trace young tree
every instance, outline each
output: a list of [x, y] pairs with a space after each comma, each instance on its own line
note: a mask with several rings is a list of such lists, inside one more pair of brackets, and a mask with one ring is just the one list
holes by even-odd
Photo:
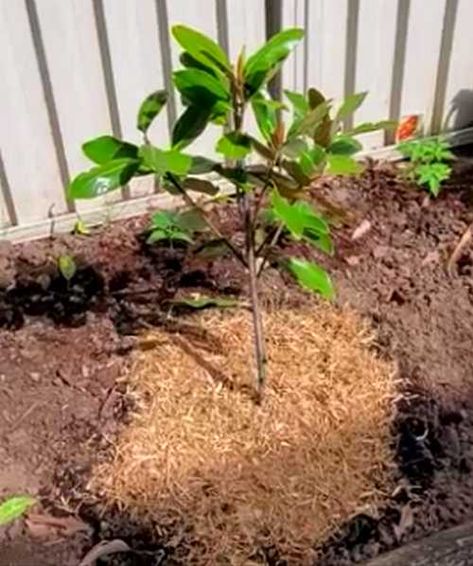
[[[143, 135], [143, 145], [139, 146], [108, 136], [101, 136], [85, 143], [82, 151], [96, 164], [94, 168], [77, 176], [69, 186], [72, 199], [91, 198], [121, 187], [136, 176], [151, 175], [156, 177], [162, 190], [181, 196], [186, 207], [198, 212], [211, 233], [227, 247], [247, 271], [253, 320], [257, 395], [261, 400], [266, 379], [266, 356], [264, 332], [258, 289], [258, 280], [283, 232], [295, 240], [303, 240], [330, 254], [333, 250], [327, 221], [305, 198], [306, 188], [321, 174], [358, 174], [363, 168], [352, 156], [362, 147], [354, 136], [388, 126], [389, 122], [365, 123], [348, 132], [343, 132], [343, 122], [363, 103], [366, 93], [352, 94], [333, 114], [331, 102], [313, 87], [305, 94], [287, 91], [285, 95], [293, 113], [290, 120], [285, 119], [286, 104], [269, 96], [267, 86], [291, 51], [303, 37], [303, 30], [294, 28], [281, 31], [247, 59], [242, 51], [233, 66], [219, 45], [198, 31], [178, 24], [171, 31], [183, 50], [180, 59], [183, 68], [173, 73], [174, 86], [180, 94], [184, 110], [173, 127], [170, 148], [162, 149], [154, 146], [148, 137], [148, 128], [167, 102], [166, 91], [156, 91], [145, 99], [138, 112], [137, 126]], [[232, 186], [245, 241], [243, 246], [238, 246], [231, 237], [223, 234], [216, 222], [196, 200], [194, 193], [215, 194], [218, 190], [211, 181], [199, 175], [214, 172]], [[334, 294], [332, 282], [323, 267], [303, 259], [293, 257], [279, 261], [303, 287], [329, 298]], [[151, 240], [176, 239], [191, 241], [193, 229], [182, 212], [161, 212], [154, 216]], [[216, 152], [223, 157], [220, 161], [187, 153], [183, 150], [197, 139], [210, 123], [222, 125], [223, 133], [216, 145]], [[245, 130], [245, 119], [248, 112], [253, 112], [260, 134], [259, 140]]]

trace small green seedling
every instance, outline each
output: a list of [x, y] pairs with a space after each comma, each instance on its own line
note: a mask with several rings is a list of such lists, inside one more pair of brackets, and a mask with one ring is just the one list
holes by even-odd
[[452, 172], [452, 168], [450, 162], [455, 158], [450, 149], [449, 143], [440, 137], [426, 139], [419, 139], [402, 142], [398, 145], [398, 149], [403, 156], [409, 160], [404, 171], [406, 177], [421, 186], [426, 187], [430, 194], [435, 197], [439, 194], [443, 182], [449, 179]]
[[[253, 322], [257, 393], [260, 400], [265, 382], [267, 360], [259, 291], [259, 279], [269, 261], [288, 270], [304, 288], [330, 298], [334, 297], [334, 289], [328, 273], [318, 264], [299, 258], [285, 258], [275, 246], [283, 233], [293, 240], [306, 242], [329, 254], [333, 252], [329, 225], [315, 205], [309, 203], [308, 189], [320, 175], [357, 175], [364, 169], [353, 157], [362, 147], [356, 136], [368, 132], [393, 127], [393, 122], [364, 123], [346, 131], [347, 120], [363, 103], [367, 92], [351, 94], [338, 106], [314, 87], [303, 93], [285, 91], [285, 101], [274, 99], [268, 89], [268, 84], [280, 70], [281, 66], [304, 35], [304, 31], [296, 28], [283, 30], [249, 56], [242, 50], [235, 63], [230, 62], [226, 53], [214, 40], [195, 30], [182, 25], [172, 27], [172, 34], [182, 49], [180, 57], [182, 68], [173, 72], [173, 82], [182, 102], [183, 112], [173, 125], [169, 147], [157, 148], [148, 137], [148, 130], [167, 102], [168, 94], [164, 91], [154, 92], [145, 99], [138, 111], [137, 128], [142, 134], [142, 144], [136, 145], [105, 134], [83, 144], [83, 151], [96, 165], [75, 177], [68, 188], [72, 199], [93, 198], [124, 186], [135, 177], [151, 175], [164, 192], [180, 196], [188, 212], [158, 212], [153, 217], [149, 229], [148, 242], [179, 241], [184, 245], [192, 243], [196, 232], [212, 236], [194, 250], [196, 254], [232, 253], [247, 272]], [[210, 215], [195, 198], [197, 192], [214, 198], [219, 189], [213, 179], [230, 184], [240, 234], [226, 233], [218, 221], [218, 215]], [[208, 157], [189, 152], [189, 148], [210, 124], [218, 125], [223, 129], [215, 145], [215, 153]], [[252, 112], [259, 134], [245, 130], [247, 116]], [[196, 216], [204, 227], [195, 227]], [[225, 201], [215, 198], [214, 207]], [[212, 180], [201, 176], [212, 173]]]
[[57, 263], [58, 269], [60, 273], [69, 284], [72, 279], [77, 271], [76, 263], [72, 256], [67, 254], [59, 256]]
[[23, 515], [27, 510], [37, 502], [32, 496], [13, 496], [0, 504], [0, 526], [7, 525]]

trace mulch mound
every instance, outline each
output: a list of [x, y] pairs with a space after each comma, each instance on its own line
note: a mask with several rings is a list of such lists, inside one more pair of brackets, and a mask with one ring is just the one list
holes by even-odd
[[292, 564], [310, 564], [314, 558], [314, 543], [320, 542], [332, 528], [363, 508], [377, 508], [390, 484], [390, 436], [395, 388], [393, 367], [369, 349], [374, 339], [368, 328], [353, 312], [313, 303], [302, 310], [282, 309], [265, 314], [265, 324], [268, 341], [268, 381], [262, 406], [253, 403], [251, 317], [247, 310], [228, 314], [213, 313], [191, 319], [205, 338], [154, 330], [143, 339], [143, 350], [137, 357], [128, 379], [139, 408], [118, 439], [114, 461], [99, 468], [92, 480], [103, 504], [119, 505], [127, 514], [181, 538], [176, 550], [188, 564], [241, 564], [264, 555], [265, 548]]

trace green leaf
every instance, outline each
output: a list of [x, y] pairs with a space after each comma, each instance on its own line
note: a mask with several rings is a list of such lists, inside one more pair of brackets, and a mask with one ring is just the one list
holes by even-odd
[[192, 104], [199, 106], [213, 106], [217, 101], [221, 100], [225, 101], [230, 99], [230, 93], [228, 89], [228, 82], [215, 77], [199, 69], [185, 69], [173, 73], [173, 80], [176, 87], [183, 96], [186, 102]]
[[347, 133], [351, 135], [357, 135], [365, 133], [368, 133], [380, 130], [392, 130], [396, 128], [397, 122], [393, 120], [382, 120], [384, 121], [373, 122], [369, 122], [363, 123], [358, 125]]
[[184, 51], [180, 54], [179, 59], [181, 63], [184, 67], [189, 68], [199, 69], [208, 73], [216, 77], [218, 76], [217, 72], [211, 66], [207, 65], [196, 59], [189, 53]]
[[202, 309], [212, 307], [223, 308], [227, 308], [234, 307], [238, 306], [238, 300], [231, 298], [208, 297], [206, 296], [198, 296], [194, 297], [184, 298], [172, 300], [171, 303], [177, 306], [183, 306], [195, 309]]
[[226, 158], [239, 160], [247, 156], [251, 151], [251, 137], [236, 131], [227, 134], [218, 140], [216, 147], [216, 152], [223, 154]]
[[422, 185], [426, 185], [433, 196], [438, 196], [441, 188], [442, 182], [448, 180], [451, 174], [452, 170], [451, 166], [445, 163], [440, 163], [425, 163], [417, 166], [415, 170], [415, 174], [417, 182]]
[[309, 112], [295, 128], [293, 132], [295, 134], [306, 134], [312, 136], [317, 126], [327, 117], [330, 110], [330, 105], [329, 101], [324, 101], [315, 108]]
[[324, 95], [318, 90], [314, 88], [309, 88], [308, 93], [308, 97], [309, 105], [311, 109], [314, 109], [326, 100]]
[[174, 126], [172, 134], [172, 146], [177, 149], [182, 149], [194, 141], [205, 129], [210, 119], [212, 109], [204, 106], [189, 106], [179, 118]]
[[14, 496], [4, 501], [0, 506], [0, 525], [5, 525], [20, 517], [32, 506], [37, 503], [33, 497], [27, 496]]
[[338, 155], [345, 155], [350, 156], [356, 153], [362, 149], [362, 144], [357, 140], [351, 137], [343, 135], [336, 138], [329, 147], [328, 150], [331, 154]]
[[138, 146], [120, 140], [112, 136], [104, 135], [88, 141], [83, 144], [82, 147], [83, 153], [92, 161], [98, 164], [102, 164], [115, 159], [128, 158], [137, 159], [138, 151]]
[[286, 264], [288, 269], [292, 274], [301, 286], [311, 291], [319, 293], [327, 299], [332, 299], [335, 294], [332, 282], [326, 271], [317, 264], [304, 260], [296, 258], [290, 258]]
[[333, 255], [334, 251], [334, 246], [332, 240], [330, 236], [326, 234], [321, 234], [309, 231], [304, 231], [304, 239], [308, 241], [311, 244], [319, 249], [323, 252], [329, 255]]
[[264, 95], [260, 93], [256, 93], [251, 100], [252, 107], [259, 130], [262, 136], [269, 142], [277, 124], [277, 110]]
[[194, 250], [194, 254], [198, 257], [207, 260], [211, 260], [225, 256], [229, 253], [229, 249], [227, 245], [223, 239], [219, 238], [208, 241], [201, 245], [198, 249]]
[[202, 156], [192, 156], [192, 164], [188, 174], [194, 174], [196, 175], [208, 173], [214, 171], [217, 162], [209, 159]]
[[73, 229], [73, 233], [76, 235], [80, 235], [85, 236], [90, 234], [90, 230], [84, 222], [84, 221], [79, 218], [78, 218], [74, 225]]
[[290, 91], [285, 89], [284, 93], [291, 103], [293, 107], [294, 112], [294, 116], [300, 118], [304, 116], [310, 109], [309, 103], [303, 95], [299, 93]]
[[214, 41], [210, 38], [198, 31], [189, 27], [182, 25], [177, 25], [172, 27], [172, 33], [174, 37], [184, 50], [188, 52], [194, 59], [208, 66], [209, 65], [220, 70], [227, 71], [231, 71], [231, 66], [225, 53], [221, 47]]
[[193, 243], [191, 236], [187, 233], [183, 231], [178, 230], [168, 231], [158, 229], [152, 231], [148, 237], [146, 241], [148, 244], [152, 244], [158, 241], [166, 240], [177, 241], [182, 241], [188, 243]]
[[276, 191], [272, 191], [271, 200], [272, 212], [275, 219], [283, 223], [284, 225], [296, 240], [300, 240], [306, 231], [313, 234], [328, 235], [329, 229], [327, 224], [320, 215], [319, 216], [308, 203], [301, 201], [291, 204]]
[[309, 150], [307, 143], [304, 139], [300, 138], [292, 138], [286, 142], [283, 146], [281, 150], [283, 154], [289, 157], [296, 159], [303, 153], [308, 152]]
[[183, 183], [184, 188], [193, 191], [210, 195], [214, 195], [218, 193], [219, 189], [214, 184], [209, 181], [202, 179], [191, 177], [187, 177]]
[[320, 165], [325, 161], [327, 154], [325, 148], [320, 146], [321, 145], [314, 144], [314, 145], [309, 151], [312, 161], [316, 167]]
[[144, 99], [139, 108], [137, 119], [137, 128], [145, 134], [156, 117], [160, 112], [166, 103], [168, 98], [168, 93], [164, 90], [159, 90], [152, 93]]
[[126, 184], [133, 176], [137, 171], [141, 161], [134, 159], [116, 159], [89, 170], [76, 176], [70, 184], [68, 190], [69, 195], [73, 199], [84, 199], [93, 198], [105, 194]]
[[163, 175], [168, 172], [177, 175], [186, 175], [192, 164], [192, 160], [191, 156], [184, 154], [179, 151], [174, 149], [170, 150], [161, 150], [151, 145], [145, 145], [140, 148], [140, 154], [146, 166], [152, 169], [157, 175]]
[[291, 28], [282, 31], [275, 35], [264, 45], [258, 51], [248, 58], [244, 67], [244, 78], [247, 89], [250, 96], [256, 93], [265, 82], [270, 79], [278, 67], [304, 35], [304, 30], [296, 28]]
[[355, 175], [361, 173], [364, 169], [362, 165], [349, 156], [343, 155], [334, 155], [328, 154], [327, 159], [328, 165], [324, 173], [334, 175]]
[[361, 105], [365, 99], [368, 93], [365, 92], [358, 93], [352, 94], [346, 97], [339, 109], [336, 115], [336, 121], [342, 121], [356, 111]]
[[77, 270], [76, 264], [72, 256], [67, 254], [65, 254], [58, 257], [58, 267], [59, 271], [64, 278], [69, 281], [73, 278]]

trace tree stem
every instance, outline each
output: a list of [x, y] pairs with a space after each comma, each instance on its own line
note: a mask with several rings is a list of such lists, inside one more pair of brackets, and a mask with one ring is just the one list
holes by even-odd
[[222, 233], [209, 217], [206, 211], [200, 207], [181, 185], [174, 175], [169, 173], [168, 178], [175, 187], [178, 190], [186, 204], [198, 211], [202, 218], [214, 233], [232, 252], [239, 261], [246, 267], [248, 266], [245, 258], [241, 252], [229, 239], [224, 237]]
[[266, 380], [266, 368], [267, 364], [266, 349], [262, 316], [259, 297], [254, 235], [253, 225], [251, 215], [251, 206], [249, 194], [244, 194], [243, 199], [245, 212], [244, 224], [245, 228], [246, 253], [248, 265], [251, 308], [253, 321], [255, 358], [256, 368], [256, 390], [258, 403], [261, 403], [263, 396], [263, 391]]

